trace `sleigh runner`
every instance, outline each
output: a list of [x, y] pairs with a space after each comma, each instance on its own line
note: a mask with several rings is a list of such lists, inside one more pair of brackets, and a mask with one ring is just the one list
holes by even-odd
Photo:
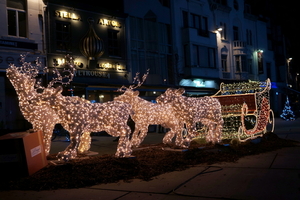
[[211, 97], [217, 98], [220, 102], [222, 111], [222, 115], [224, 122], [222, 133], [222, 139], [237, 139], [240, 141], [245, 141], [249, 139], [253, 139], [262, 135], [267, 132], [267, 126], [270, 124], [272, 132], [274, 129], [274, 116], [273, 112], [270, 108], [270, 96], [269, 92], [271, 88], [271, 83], [269, 78], [265, 82], [253, 81], [239, 83], [225, 84], [223, 82], [220, 86], [220, 90], [214, 95]]

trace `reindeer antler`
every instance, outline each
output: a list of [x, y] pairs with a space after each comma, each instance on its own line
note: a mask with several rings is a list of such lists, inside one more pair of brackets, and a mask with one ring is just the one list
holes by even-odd
[[[34, 65], [31, 63], [26, 62], [25, 59], [27, 57], [28, 53], [26, 54], [21, 54], [20, 57], [20, 61], [22, 64], [22, 66], [16, 68], [18, 69], [20, 73], [26, 74], [28, 76], [32, 78], [36, 78], [34, 77], [38, 76], [39, 72], [42, 71], [41, 63], [38, 56], [36, 60], [35, 61], [35, 65]], [[12, 63], [10, 66], [14, 66]]]
[[[47, 87], [52, 87], [54, 83], [62, 83], [60, 84], [65, 85], [70, 84], [70, 83], [73, 79], [75, 74], [76, 68], [75, 68], [73, 63], [73, 59], [70, 55], [66, 55], [66, 61], [69, 61], [66, 63], [70, 68], [68, 69], [64, 68], [60, 73], [56, 67], [55, 68], [53, 71], [53, 75], [54, 74], [58, 77], [53, 78], [49, 83]], [[66, 80], [68, 81], [65, 81]]]
[[127, 90], [131, 90], [136, 89], [136, 88], [141, 86], [143, 84], [147, 77], [149, 73], [149, 70], [151, 69], [147, 69], [147, 71], [142, 77], [142, 81], [139, 76], [139, 74], [141, 73], [137, 72], [135, 78], [134, 76], [133, 83], [135, 83], [137, 81], [138, 82], [137, 85], [133, 86], [135, 85], [130, 85], [128, 88], [123, 85], [123, 86], [116, 91], [121, 92], [123, 92]]
[[132, 89], [136, 89], [136, 88], [141, 86], [143, 84], [147, 77], [149, 73], [149, 70], [151, 69], [147, 69], [147, 71], [142, 77], [142, 81], [139, 76], [139, 74], [141, 73], [137, 72], [135, 77], [134, 78], [133, 84], [134, 83], [137, 81], [138, 82], [136, 86], [132, 85], [129, 86], [129, 89], [134, 90]]

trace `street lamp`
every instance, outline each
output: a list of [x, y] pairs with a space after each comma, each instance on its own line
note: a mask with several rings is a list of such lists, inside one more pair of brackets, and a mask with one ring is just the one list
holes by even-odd
[[287, 61], [287, 70], [286, 81], [287, 87], [288, 85], [288, 80], [290, 76], [290, 63], [292, 59], [293, 58], [288, 58]]

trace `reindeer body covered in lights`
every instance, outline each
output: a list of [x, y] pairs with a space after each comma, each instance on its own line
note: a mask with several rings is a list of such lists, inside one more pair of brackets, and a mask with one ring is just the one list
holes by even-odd
[[142, 143], [147, 134], [149, 125], [161, 125], [166, 128], [170, 129], [166, 134], [163, 139], [163, 143], [167, 144], [168, 143], [172, 143], [172, 140], [176, 134], [176, 139], [175, 144], [181, 147], [182, 143], [182, 138], [181, 136], [182, 128], [179, 121], [175, 116], [173, 112], [172, 107], [168, 105], [162, 105], [150, 102], [139, 97], [139, 92], [133, 90], [142, 85], [146, 78], [149, 72], [147, 72], [142, 78], [141, 82], [138, 77], [139, 73], [137, 73], [134, 79], [134, 83], [137, 79], [138, 81], [137, 87], [131, 86], [127, 89], [124, 85], [118, 90], [124, 93], [119, 96], [114, 98], [114, 101], [119, 101], [130, 104], [132, 107], [134, 113], [130, 116], [135, 123], [135, 129], [131, 138], [132, 146], [137, 147]]
[[53, 131], [55, 124], [59, 123], [59, 118], [57, 114], [51, 108], [51, 107], [34, 100], [38, 95], [36, 88], [36, 81], [35, 77], [39, 74], [39, 65], [33, 66], [29, 63], [25, 62], [25, 56], [21, 54], [21, 58], [22, 66], [17, 68], [15, 65], [10, 65], [10, 67], [6, 69], [6, 74], [8, 78], [14, 87], [18, 96], [20, 110], [26, 120], [32, 124], [32, 128], [36, 131], [40, 130], [45, 134], [43, 139], [45, 150], [45, 154], [48, 155], [50, 150], [51, 144], [51, 139]]
[[70, 144], [63, 152], [59, 152], [58, 157], [59, 159], [66, 160], [74, 158], [77, 156], [77, 150], [82, 133], [87, 132], [92, 132], [105, 131], [109, 134], [115, 137], [120, 137], [116, 154], [117, 157], [127, 157], [131, 155], [131, 146], [129, 137], [131, 130], [127, 123], [127, 121], [131, 113], [131, 105], [119, 102], [89, 103], [82, 102], [78, 96], [77, 98], [61, 95], [62, 87], [54, 88], [47, 88], [42, 95], [42, 100], [51, 105], [61, 120], [63, 120], [62, 126], [70, 132]]
[[197, 97], [199, 98], [191, 97], [187, 97], [182, 95], [185, 91], [183, 88], [177, 89], [168, 88], [165, 93], [156, 98], [156, 101], [160, 104], [164, 106], [168, 105], [172, 107], [177, 118], [180, 119], [180, 122], [186, 125], [188, 133], [185, 138], [183, 144], [184, 146], [188, 147], [191, 141], [197, 133], [196, 127], [196, 123], [199, 122], [207, 128], [206, 138], [207, 142], [217, 143], [220, 142], [222, 131], [223, 123], [223, 119], [221, 113], [221, 106], [220, 102], [216, 99], [212, 97]]
[[[61, 94], [63, 90], [61, 86], [54, 88], [52, 83], [58, 82], [62, 83], [66, 76], [62, 78], [58, 71], [58, 78], [52, 80], [37, 99], [43, 104], [50, 106], [58, 116], [61, 121], [62, 126], [70, 133], [70, 145], [63, 151], [57, 154], [58, 159], [66, 161], [76, 157], [80, 141], [81, 141], [83, 133], [105, 131], [109, 134], [115, 137], [120, 137], [119, 140], [116, 155], [118, 157], [129, 157], [132, 151], [131, 149], [130, 134], [131, 130], [127, 123], [132, 110], [130, 105], [122, 102], [114, 102], [114, 101], [102, 103], [91, 103], [78, 97], [64, 96]], [[70, 71], [71, 77], [68, 81], [72, 80], [74, 74]], [[75, 70], [74, 68], [70, 70]]]
[[[8, 78], [14, 87], [18, 96], [20, 110], [27, 121], [31, 123], [34, 131], [42, 131], [44, 135], [43, 139], [45, 150], [45, 154], [49, 155], [50, 150], [51, 146], [51, 139], [55, 125], [62, 121], [57, 114], [52, 108], [51, 106], [40, 102], [40, 98], [41, 94], [36, 91], [45, 89], [40, 84], [35, 78], [42, 70], [47, 71], [47, 68], [42, 68], [38, 60], [36, 60], [37, 65], [32, 65], [31, 63], [25, 62], [26, 55], [21, 55], [21, 60], [22, 66], [18, 67], [12, 65], [6, 70], [6, 74]], [[89, 132], [84, 132], [85, 140], [80, 142], [79, 148], [81, 153], [88, 151], [90, 147], [90, 137]], [[58, 80], [59, 78], [55, 78], [55, 81], [59, 81], [63, 84], [62, 79], [60, 75], [60, 80]], [[66, 58], [70, 61], [71, 59], [68, 55]], [[67, 70], [67, 75], [71, 72]], [[60, 74], [57, 70], [55, 74]], [[67, 64], [72, 65], [72, 62]], [[85, 101], [80, 99], [78, 100]]]

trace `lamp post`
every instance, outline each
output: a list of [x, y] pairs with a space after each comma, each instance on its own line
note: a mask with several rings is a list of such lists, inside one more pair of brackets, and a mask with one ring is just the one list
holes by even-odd
[[287, 87], [289, 84], [288, 83], [290, 82], [288, 81], [290, 76], [290, 63], [292, 59], [293, 58], [288, 58], [287, 61], [287, 70], [286, 81]]

